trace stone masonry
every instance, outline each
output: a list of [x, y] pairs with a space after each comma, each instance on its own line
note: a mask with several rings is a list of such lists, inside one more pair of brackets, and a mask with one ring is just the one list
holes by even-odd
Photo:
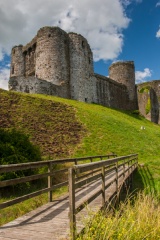
[[156, 80], [156, 81], [147, 82], [140, 84], [137, 86], [138, 98], [138, 104], [140, 113], [146, 118], [152, 122], [160, 124], [160, 80]]
[[109, 77], [102, 76], [94, 73], [93, 66], [93, 55], [90, 47], [86, 39], [78, 33], [67, 33], [58, 27], [43, 27], [38, 31], [36, 36], [25, 46], [20, 45], [12, 48], [11, 57], [11, 68], [9, 84], [9, 89], [11, 90], [30, 93], [38, 93], [52, 95], [84, 102], [101, 104], [101, 105], [113, 108], [125, 110], [137, 110], [148, 119], [156, 123], [160, 123], [160, 81], [149, 82], [135, 86], [135, 71], [134, 62], [130, 61], [112, 63], [109, 69]]
[[[9, 89], [22, 92], [33, 93], [39, 93], [53, 95], [70, 99], [74, 99], [79, 101], [91, 103], [97, 103], [106, 106], [121, 109], [133, 110], [137, 109], [137, 102], [135, 86], [134, 62], [122, 62], [114, 64], [110, 67], [110, 74], [109, 78], [94, 73], [93, 66], [93, 55], [87, 40], [79, 34], [75, 33], [68, 33], [57, 27], [43, 27], [38, 31], [36, 36], [25, 46], [20, 45], [13, 47], [11, 54], [11, 69], [9, 85]], [[120, 78], [118, 77], [118, 72], [120, 72]]]

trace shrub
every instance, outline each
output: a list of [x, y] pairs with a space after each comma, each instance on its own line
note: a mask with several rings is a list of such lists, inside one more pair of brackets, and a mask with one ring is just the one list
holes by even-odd
[[[29, 139], [29, 136], [14, 129], [10, 130], [8, 130], [0, 129], [0, 165], [13, 164], [23, 163], [27, 163], [28, 161], [32, 162], [41, 160], [41, 156], [39, 148], [31, 143]], [[17, 177], [29, 175], [31, 172], [31, 170], [27, 170], [25, 171], [20, 171], [8, 173], [1, 174], [0, 179], [1, 180], [11, 179]]]

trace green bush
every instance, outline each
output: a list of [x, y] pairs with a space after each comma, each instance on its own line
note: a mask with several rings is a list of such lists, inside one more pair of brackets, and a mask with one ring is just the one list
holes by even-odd
[[[29, 136], [14, 129], [10, 130], [8, 130], [0, 129], [0, 165], [13, 164], [24, 163], [37, 161], [41, 160], [41, 156], [39, 148], [31, 143], [29, 139]], [[0, 179], [1, 180], [11, 179], [13, 178], [25, 176], [31, 174], [32, 171], [33, 173], [33, 170], [27, 170], [25, 171], [20, 171], [8, 173], [1, 174]]]

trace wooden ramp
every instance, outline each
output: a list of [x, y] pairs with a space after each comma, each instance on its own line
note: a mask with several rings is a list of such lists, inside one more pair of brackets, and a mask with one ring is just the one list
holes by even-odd
[[[15, 220], [0, 227], [0, 240], [44, 240], [42, 239], [51, 240], [57, 240], [75, 239], [73, 235], [70, 237], [70, 222], [69, 211], [71, 213], [71, 204], [70, 197], [67, 193], [66, 195], [58, 199], [48, 203], [25, 215]], [[92, 196], [94, 196], [93, 201], [79, 211], [76, 212], [76, 228], [78, 233], [83, 229], [85, 224], [85, 220], [88, 216], [89, 211], [96, 212], [102, 207], [103, 203], [104, 196], [102, 193], [102, 184], [101, 171], [98, 164], [104, 165], [106, 161], [102, 161], [101, 163], [97, 163], [83, 164], [79, 166], [84, 165], [85, 172], [87, 168], [90, 164], [94, 170], [96, 165], [98, 166], [99, 172], [94, 175], [92, 168], [91, 169], [91, 177], [86, 177], [86, 182], [82, 187], [82, 183], [84, 183], [83, 174], [79, 177], [77, 177], [77, 181], [75, 181], [75, 186], [81, 186], [80, 188], [75, 189], [75, 211], [77, 206], [83, 206], [83, 203]], [[130, 165], [122, 164], [117, 168], [118, 170], [117, 176], [115, 179], [115, 166], [107, 172], [104, 179], [106, 188], [105, 195], [105, 200], [108, 201], [113, 194], [117, 191], [117, 183], [119, 189], [125, 181], [131, 176], [136, 167], [136, 163]], [[116, 160], [108, 160], [113, 162], [117, 162], [117, 158]], [[92, 181], [88, 180], [90, 179], [95, 179]], [[100, 194], [96, 195], [98, 191]], [[129, 160], [133, 162], [133, 159]], [[125, 179], [123, 178], [125, 173]], [[118, 176], [118, 181], [116, 180]], [[135, 166], [133, 169], [132, 166]], [[96, 178], [96, 176], [100, 176]], [[87, 173], [88, 176], [88, 170]]]
[[[41, 240], [45, 239], [49, 240], [64, 239], [69, 239], [69, 228], [70, 230], [69, 221], [69, 216], [68, 218], [69, 210], [69, 196], [67, 195], [58, 199], [43, 206], [1, 227], [0, 228], [0, 240], [10, 240], [8, 239], [17, 240], [36, 240], [34, 239]], [[100, 195], [80, 212], [77, 216], [77, 230], [80, 231], [84, 226], [85, 218], [88, 214], [88, 211], [97, 211], [100, 209], [102, 202], [102, 196]], [[84, 202], [87, 195], [87, 198], [99, 189], [101, 189], [101, 181], [100, 179], [90, 184], [84, 189], [83, 187], [76, 192], [76, 200], [77, 204]], [[114, 182], [106, 192], [106, 200], [115, 192], [115, 185]], [[110, 179], [114, 177], [114, 172], [106, 177], [106, 185]]]

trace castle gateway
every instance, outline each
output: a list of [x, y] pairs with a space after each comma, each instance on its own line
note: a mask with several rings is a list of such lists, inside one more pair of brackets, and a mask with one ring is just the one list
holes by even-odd
[[[144, 110], [146, 102], [146, 99], [139, 85], [138, 90], [138, 96], [140, 93], [140, 97], [137, 97], [137, 88], [135, 84], [135, 71], [134, 62], [130, 61], [113, 63], [109, 69], [109, 77], [102, 76], [94, 73], [93, 66], [93, 55], [90, 47], [86, 39], [81, 35], [74, 33], [68, 33], [57, 27], [43, 27], [38, 32], [36, 36], [25, 46], [20, 45], [12, 48], [11, 57], [11, 68], [9, 84], [9, 89], [16, 91], [30, 93], [36, 93], [52, 95], [84, 102], [101, 104], [101, 105], [118, 109], [127, 110], [134, 110], [138, 109], [138, 100], [145, 103], [140, 105], [140, 110], [145, 117]], [[150, 115], [155, 115], [151, 108], [149, 112], [148, 118], [157, 123], [159, 122], [159, 113], [156, 106], [156, 118]]]

